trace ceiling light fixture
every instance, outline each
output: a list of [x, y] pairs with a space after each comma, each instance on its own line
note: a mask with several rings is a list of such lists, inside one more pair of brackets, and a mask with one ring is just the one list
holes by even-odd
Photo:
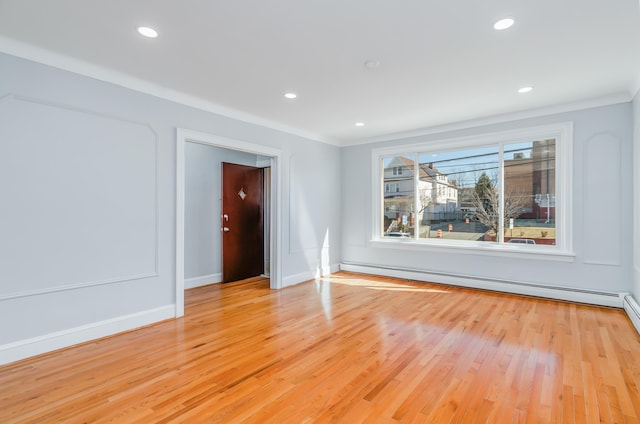
[[158, 32], [152, 28], [148, 27], [138, 27], [137, 31], [142, 35], [146, 37], [152, 38], [156, 38], [158, 36]]
[[284, 94], [284, 97], [288, 99], [293, 99], [297, 98], [297, 94], [290, 92]]
[[526, 86], [519, 89], [518, 88], [518, 93], [527, 93], [532, 91], [533, 89], [534, 88], [530, 86]]
[[357, 122], [356, 121], [355, 126], [359, 127], [363, 127], [365, 124], [362, 122]]
[[494, 29], [497, 30], [504, 30], [509, 28], [515, 23], [514, 19], [510, 18], [505, 18], [498, 21], [494, 24]]

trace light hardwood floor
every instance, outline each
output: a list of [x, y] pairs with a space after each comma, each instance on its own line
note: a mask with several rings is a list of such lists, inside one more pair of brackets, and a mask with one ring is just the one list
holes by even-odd
[[267, 280], [202, 287], [186, 291], [186, 317], [33, 358], [0, 368], [0, 423], [114, 422], [119, 423], [210, 423], [384, 423], [405, 422], [428, 423], [597, 422], [640, 423], [640, 339], [623, 311], [439, 285], [337, 272], [329, 278], [276, 291], [269, 290]]

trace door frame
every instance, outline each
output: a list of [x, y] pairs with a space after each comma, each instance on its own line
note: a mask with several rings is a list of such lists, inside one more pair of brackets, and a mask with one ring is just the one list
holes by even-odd
[[271, 177], [271, 210], [269, 226], [270, 237], [270, 289], [277, 289], [282, 288], [282, 196], [282, 150], [234, 139], [181, 128], [177, 128], [176, 139], [176, 238], [175, 279], [176, 293], [175, 314], [176, 318], [184, 316], [184, 241], [185, 219], [185, 144], [189, 142], [207, 145], [270, 157]]

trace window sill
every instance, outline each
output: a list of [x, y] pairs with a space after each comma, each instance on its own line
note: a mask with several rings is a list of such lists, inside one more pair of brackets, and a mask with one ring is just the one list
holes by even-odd
[[379, 248], [397, 249], [443, 253], [443, 252], [500, 257], [529, 259], [562, 262], [575, 262], [575, 253], [571, 252], [561, 251], [552, 246], [508, 246], [504, 244], [500, 244], [488, 242], [463, 242], [452, 240], [439, 240], [435, 242], [425, 241], [417, 241], [413, 239], [396, 239], [392, 240], [374, 239], [369, 241], [370, 247]]

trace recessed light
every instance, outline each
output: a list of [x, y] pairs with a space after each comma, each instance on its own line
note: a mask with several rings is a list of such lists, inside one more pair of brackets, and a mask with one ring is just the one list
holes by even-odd
[[494, 24], [494, 29], [499, 30], [504, 30], [509, 28], [515, 23], [514, 19], [510, 18], [505, 18], [498, 21]]
[[158, 36], [158, 32], [152, 28], [148, 27], [140, 27], [137, 29], [140, 34], [146, 37], [152, 38], [156, 38]]
[[365, 124], [362, 122], [357, 122], [356, 121], [355, 126], [359, 127], [363, 127]]
[[284, 94], [284, 97], [288, 99], [293, 99], [297, 98], [297, 94], [290, 92]]
[[526, 86], [519, 89], [518, 88], [518, 93], [527, 93], [532, 91], [533, 89], [534, 88], [530, 86]]

